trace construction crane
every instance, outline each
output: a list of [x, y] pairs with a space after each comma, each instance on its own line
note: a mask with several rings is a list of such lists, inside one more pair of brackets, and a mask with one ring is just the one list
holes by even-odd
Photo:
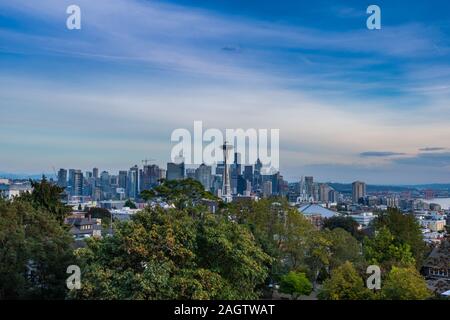
[[156, 161], [156, 159], [150, 158], [151, 159], [145, 158], [147, 159], [142, 160], [143, 165], [148, 165], [148, 163], [152, 161]]

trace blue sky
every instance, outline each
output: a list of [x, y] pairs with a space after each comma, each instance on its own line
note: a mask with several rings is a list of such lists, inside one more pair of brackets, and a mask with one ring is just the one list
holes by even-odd
[[[150, 156], [162, 165], [170, 159], [170, 133], [177, 128], [192, 129], [194, 120], [202, 120], [206, 128], [280, 128], [280, 170], [288, 180], [294, 181], [302, 175], [313, 175], [320, 181], [352, 181], [358, 179], [373, 183], [422, 183], [450, 181], [450, 18], [448, 1], [375, 1], [288, 1], [212, 0], [208, 1], [78, 0], [0, 1], [0, 171], [37, 173], [51, 171], [53, 166], [87, 169], [95, 166], [113, 171], [131, 166]], [[82, 30], [67, 30], [65, 10], [70, 3], [80, 5], [82, 17]], [[366, 28], [366, 7], [374, 3], [381, 7], [382, 29], [371, 31]]]

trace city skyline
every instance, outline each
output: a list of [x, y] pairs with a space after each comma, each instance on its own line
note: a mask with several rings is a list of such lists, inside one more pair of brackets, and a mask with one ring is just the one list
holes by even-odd
[[77, 0], [82, 12], [82, 30], [67, 30], [65, 9], [71, 1], [46, 0], [37, 2], [17, 1], [12, 3], [0, 2], [2, 21], [0, 25], [0, 89], [2, 125], [0, 129], [0, 171], [12, 173], [50, 173], [53, 167], [78, 168], [104, 167], [112, 171], [128, 168], [150, 155], [162, 164], [169, 162], [171, 132], [178, 128], [191, 128], [194, 120], [202, 120], [206, 126], [214, 128], [280, 128], [280, 170], [287, 181], [296, 181], [302, 176], [311, 175], [322, 181], [352, 182], [358, 179], [372, 184], [393, 184], [450, 183], [450, 140], [448, 99], [450, 95], [450, 29], [446, 19], [449, 4], [440, 4], [438, 11], [433, 3], [412, 4], [406, 1], [391, 2], [379, 1], [382, 12], [382, 30], [372, 31], [366, 29], [366, 5], [350, 0], [345, 6], [319, 0], [314, 6], [291, 1], [282, 6], [267, 2], [217, 1], [210, 3], [195, 1], [94, 1]]

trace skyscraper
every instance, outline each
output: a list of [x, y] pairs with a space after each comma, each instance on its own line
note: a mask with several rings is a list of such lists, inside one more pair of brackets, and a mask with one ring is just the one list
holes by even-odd
[[254, 167], [253, 182], [254, 190], [256, 191], [261, 188], [262, 181], [261, 180], [261, 176], [262, 164], [259, 158], [258, 158], [256, 162]]
[[185, 167], [184, 162], [182, 162], [178, 164], [174, 163], [167, 163], [167, 170], [166, 174], [167, 180], [177, 180], [184, 179], [185, 173]]
[[363, 182], [360, 181], [356, 181], [352, 183], [352, 197], [353, 203], [358, 203], [360, 199], [366, 196], [366, 184]]
[[120, 188], [127, 189], [127, 171], [119, 171], [118, 183], [119, 187]]
[[306, 195], [307, 195], [308, 199], [313, 198], [314, 198], [314, 180], [312, 176], [306, 176], [304, 179]]
[[82, 196], [83, 194], [83, 182], [84, 178], [83, 177], [83, 173], [80, 171], [82, 170], [75, 170], [73, 171], [72, 190], [72, 194], [75, 196]]
[[215, 173], [217, 175], [223, 176], [224, 166], [223, 160], [222, 162], [219, 162], [216, 164]]
[[98, 178], [99, 174], [99, 169], [97, 168], [93, 168], [93, 172], [92, 170], [93, 174], [93, 176], [96, 180]]
[[137, 199], [139, 195], [139, 169], [137, 165], [136, 165], [131, 168], [130, 169], [128, 173], [128, 183], [127, 188], [128, 192], [128, 196], [133, 199]]
[[253, 182], [253, 166], [251, 165], [246, 165], [244, 168], [243, 176], [245, 180], [247, 180], [251, 182]]
[[196, 169], [190, 168], [186, 168], [185, 173], [186, 171], [186, 178], [190, 178], [196, 180], [197, 180], [196, 175]]
[[272, 182], [271, 180], [267, 180], [263, 182], [263, 197], [267, 197], [271, 196], [273, 192], [272, 187]]
[[148, 190], [157, 185], [160, 178], [160, 169], [158, 165], [153, 164], [151, 165], [144, 165], [142, 172], [141, 191], [144, 190]]
[[67, 186], [67, 170], [61, 168], [58, 172], [58, 181], [57, 183], [59, 187], [66, 188]]
[[[100, 184], [102, 192], [106, 195], [107, 195], [111, 193], [110, 176], [108, 172], [109, 171], [102, 171], [100, 175]], [[107, 196], [106, 196], [107, 198], [109, 197]]]
[[211, 166], [208, 166], [204, 164], [202, 164], [196, 169], [195, 174], [195, 178], [202, 184], [205, 189], [205, 190], [210, 191], [212, 186], [212, 170]]
[[329, 193], [331, 189], [327, 184], [322, 183], [320, 184], [319, 185], [319, 200], [322, 202], [329, 202]]

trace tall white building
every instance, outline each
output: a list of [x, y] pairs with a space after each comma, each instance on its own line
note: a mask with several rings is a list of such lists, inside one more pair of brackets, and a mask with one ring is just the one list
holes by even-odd
[[358, 181], [356, 181], [352, 183], [352, 197], [353, 203], [358, 203], [360, 198], [362, 198], [366, 196], [366, 185], [364, 182]]

